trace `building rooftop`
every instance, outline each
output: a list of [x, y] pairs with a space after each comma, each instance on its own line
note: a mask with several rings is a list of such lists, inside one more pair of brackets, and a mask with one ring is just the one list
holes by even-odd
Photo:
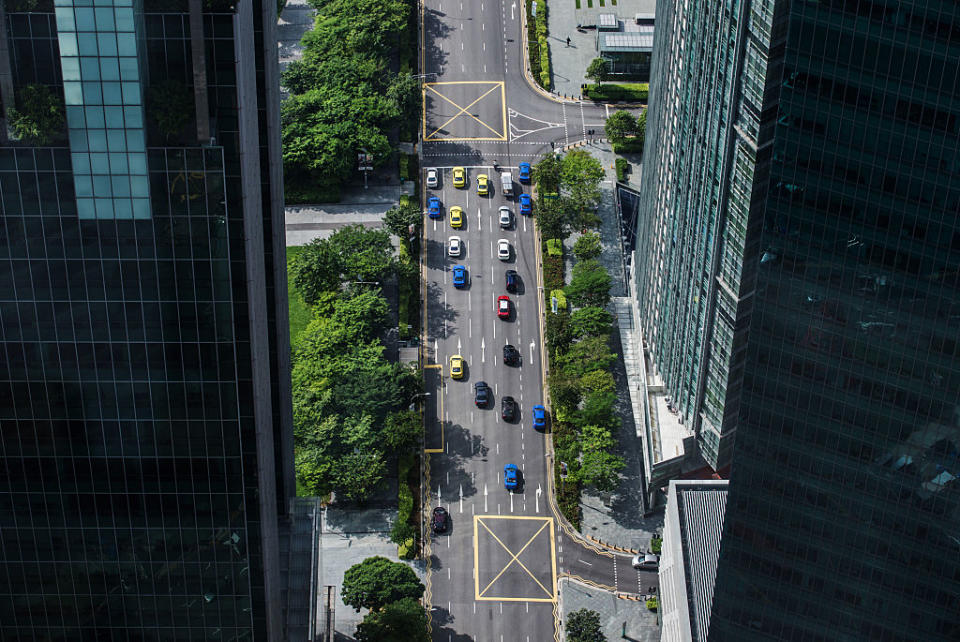
[[612, 13], [602, 13], [597, 16], [596, 26], [601, 29], [615, 29], [619, 28], [619, 22], [617, 16]]
[[691, 611], [690, 616], [693, 639], [705, 641], [709, 625], [727, 494], [727, 481], [678, 481], [671, 481], [668, 502], [676, 501], [681, 536], [688, 605]]
[[654, 31], [652, 26], [640, 25], [638, 31], [602, 33], [598, 33], [598, 50], [602, 52], [652, 51]]

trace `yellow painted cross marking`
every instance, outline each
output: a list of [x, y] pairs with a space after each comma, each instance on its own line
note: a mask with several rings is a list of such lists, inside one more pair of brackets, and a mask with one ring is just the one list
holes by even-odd
[[[474, 519], [474, 560], [475, 600], [505, 601], [554, 602], [556, 598], [555, 590], [556, 580], [555, 538], [553, 530], [553, 517], [537, 517], [490, 515], [476, 515]], [[487, 594], [492, 585], [514, 564], [518, 565], [544, 593], [546, 597], [520, 597], [492, 596]], [[480, 590], [479, 555], [479, 543], [480, 526], [490, 535], [509, 556], [509, 560], [497, 574]], [[551, 571], [550, 589], [544, 585], [519, 558], [524, 552], [546, 529], [549, 536], [549, 551]], [[540, 527], [516, 552], [512, 551], [487, 524], [493, 520], [523, 520], [533, 522], [543, 522]]]
[[[423, 83], [423, 141], [491, 141], [506, 141], [506, 116], [504, 86], [503, 81], [454, 81], [448, 82]], [[458, 111], [430, 133], [426, 131], [426, 100], [428, 91], [453, 106]], [[436, 136], [439, 132], [452, 122], [465, 114], [491, 132], [492, 136], [484, 137], [458, 137]], [[499, 89], [501, 123], [498, 129], [470, 113], [470, 109], [483, 99]], [[464, 85], [493, 86], [464, 107], [442, 93], [442, 87], [449, 85]]]

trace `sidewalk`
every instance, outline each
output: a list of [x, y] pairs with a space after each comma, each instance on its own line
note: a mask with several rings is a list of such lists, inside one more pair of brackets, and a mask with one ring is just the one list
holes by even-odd
[[659, 642], [661, 633], [657, 620], [657, 614], [647, 609], [643, 602], [621, 599], [616, 597], [610, 592], [588, 586], [562, 577], [559, 582], [560, 604], [560, 615], [564, 624], [569, 613], [584, 608], [599, 612], [601, 626], [606, 639], [611, 641], [624, 639], [636, 642]]
[[[636, 13], [650, 12], [650, 0], [618, 0], [615, 5], [611, 0], [580, 0], [580, 9], [576, 9], [576, 0], [548, 0], [548, 37], [550, 49], [553, 89], [558, 94], [580, 98], [580, 85], [585, 82], [584, 74], [590, 62], [599, 56], [596, 46], [596, 29], [577, 30], [577, 25], [594, 25], [600, 13], [613, 13], [623, 20], [632, 20]], [[570, 47], [566, 46], [566, 37], [570, 37]]]
[[[602, 197], [597, 213], [602, 221], [599, 229], [603, 250], [599, 260], [612, 277], [611, 296], [613, 300], [608, 308], [614, 315], [616, 326], [611, 341], [613, 352], [621, 357], [616, 363], [613, 373], [617, 388], [616, 412], [621, 421], [621, 427], [617, 433], [618, 453], [626, 462], [618, 488], [611, 493], [600, 493], [586, 488], [581, 495], [581, 533], [606, 544], [643, 551], [647, 551], [652, 534], [662, 531], [663, 513], [645, 516], [643, 447], [640, 432], [642, 417], [635, 416], [631, 395], [631, 380], [636, 376], [633, 361], [642, 351], [638, 344], [640, 338], [633, 332], [631, 317], [622, 313], [624, 307], [629, 305], [629, 295], [621, 246], [621, 224], [615, 196], [616, 176], [613, 166], [615, 156], [608, 142], [586, 144], [579, 148], [587, 151], [602, 162], [606, 176], [601, 185]], [[565, 270], [569, 277], [576, 260], [571, 249], [581, 233], [575, 232], [564, 241]]]

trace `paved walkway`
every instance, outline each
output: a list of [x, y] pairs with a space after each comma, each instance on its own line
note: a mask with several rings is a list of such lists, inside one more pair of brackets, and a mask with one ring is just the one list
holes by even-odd
[[565, 625], [568, 613], [584, 608], [590, 609], [599, 613], [603, 632], [607, 640], [611, 641], [624, 639], [636, 642], [659, 642], [661, 634], [657, 619], [657, 614], [646, 608], [645, 602], [617, 598], [612, 593], [563, 578], [559, 581], [560, 613]]
[[[588, 151], [603, 164], [606, 176], [601, 184], [602, 196], [597, 214], [601, 219], [600, 232], [603, 251], [598, 259], [612, 277], [610, 312], [614, 313], [617, 326], [612, 338], [612, 351], [622, 357], [616, 363], [613, 372], [617, 387], [617, 402], [615, 410], [621, 421], [621, 427], [616, 436], [619, 446], [617, 452], [626, 462], [619, 486], [612, 493], [601, 493], [588, 489], [581, 496], [581, 533], [611, 545], [644, 551], [648, 549], [651, 535], [662, 531], [663, 516], [660, 512], [645, 518], [643, 452], [641, 439], [642, 415], [635, 412], [635, 386], [637, 365], [636, 358], [640, 351], [639, 336], [633, 332], [632, 319], [622, 313], [629, 310], [628, 289], [621, 246], [621, 223], [614, 192], [615, 186], [614, 154], [608, 142], [587, 143], [580, 148]], [[580, 233], [576, 232], [565, 240], [565, 267], [568, 280], [576, 262], [572, 249]]]
[[[280, 71], [285, 70], [289, 63], [302, 57], [302, 48], [300, 41], [303, 35], [312, 28], [315, 12], [306, 0], [288, 0], [279, 17], [277, 30], [279, 62]], [[287, 98], [287, 92], [281, 87], [282, 98]]]
[[[577, 25], [594, 25], [600, 13], [614, 13], [622, 20], [632, 20], [637, 13], [653, 12], [654, 0], [618, 0], [615, 6], [610, 0], [594, 0], [580, 0], [581, 9], [576, 9], [576, 0], [548, 0], [548, 33], [554, 93], [579, 98], [581, 93], [581, 84], [585, 82], [584, 74], [590, 62], [598, 56], [596, 45], [596, 29], [577, 30]], [[570, 47], [566, 45], [566, 37], [570, 37]]]

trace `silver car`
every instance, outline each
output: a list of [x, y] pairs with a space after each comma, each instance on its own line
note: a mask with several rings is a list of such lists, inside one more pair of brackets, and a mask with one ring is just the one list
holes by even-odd
[[426, 171], [426, 184], [428, 188], [437, 188], [439, 184], [439, 173], [437, 168], [428, 168]]
[[462, 252], [462, 239], [458, 236], [449, 236], [448, 255], [452, 257], [459, 257]]
[[512, 225], [512, 214], [509, 208], [502, 205], [499, 209], [499, 224], [502, 229], [509, 229]]
[[509, 242], [505, 239], [499, 239], [497, 245], [497, 255], [500, 260], [509, 260], [511, 256], [511, 251]]

